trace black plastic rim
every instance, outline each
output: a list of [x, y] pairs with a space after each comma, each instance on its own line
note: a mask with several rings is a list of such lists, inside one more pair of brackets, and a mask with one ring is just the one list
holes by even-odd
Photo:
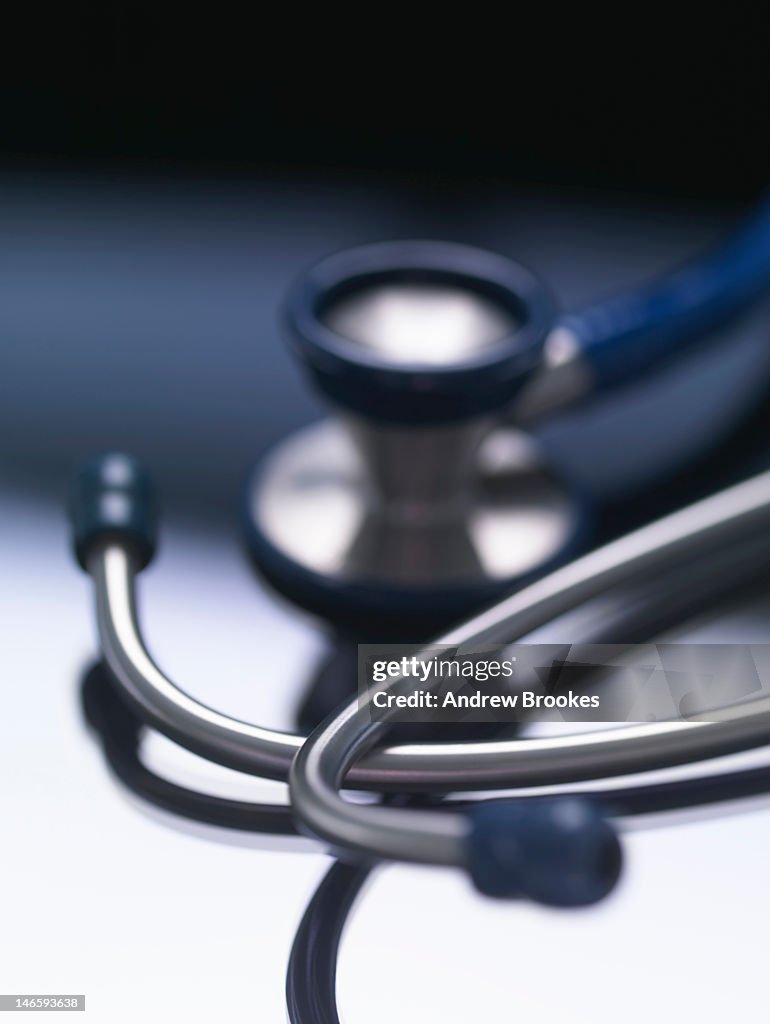
[[[297, 281], [288, 298], [286, 313], [293, 345], [321, 391], [333, 402], [368, 418], [411, 424], [449, 422], [487, 413], [506, 406], [539, 365], [543, 343], [556, 318], [556, 305], [548, 289], [528, 269], [504, 257], [465, 245], [427, 241], [396, 241], [345, 250], [320, 262]], [[374, 284], [397, 281], [414, 281], [453, 284], [493, 299], [517, 319], [517, 330], [450, 366], [419, 364], [400, 366], [331, 330], [322, 317], [331, 304], [354, 291]]]

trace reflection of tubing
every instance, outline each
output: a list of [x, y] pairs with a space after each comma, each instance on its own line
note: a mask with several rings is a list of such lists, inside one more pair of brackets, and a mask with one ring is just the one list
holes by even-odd
[[113, 774], [123, 786], [154, 807], [198, 823], [240, 831], [284, 835], [297, 835], [288, 804], [261, 804], [224, 798], [188, 789], [161, 777], [142, 764], [139, 753], [140, 734], [144, 725], [121, 698], [104, 665], [96, 664], [87, 671], [82, 682], [81, 697], [85, 716], [89, 725], [97, 734], [106, 760]]
[[564, 318], [560, 324], [573, 338], [578, 355], [589, 365], [598, 388], [606, 388], [632, 380], [710, 334], [754, 301], [770, 284], [770, 200], [765, 200], [746, 223], [723, 244], [703, 257], [639, 289], [605, 300]]

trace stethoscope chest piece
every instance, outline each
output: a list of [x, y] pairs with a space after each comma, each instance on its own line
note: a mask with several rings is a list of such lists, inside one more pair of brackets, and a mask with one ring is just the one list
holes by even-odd
[[570, 554], [583, 519], [580, 502], [548, 468], [532, 438], [504, 421], [510, 404], [540, 364], [543, 343], [554, 321], [554, 307], [546, 290], [526, 269], [500, 257], [459, 245], [413, 242], [382, 244], [345, 252], [318, 265], [294, 288], [287, 310], [293, 345], [320, 391], [337, 407], [336, 418], [302, 430], [279, 445], [259, 466], [247, 491], [247, 524], [251, 550], [261, 572], [289, 599], [359, 633], [425, 634], [465, 615]]

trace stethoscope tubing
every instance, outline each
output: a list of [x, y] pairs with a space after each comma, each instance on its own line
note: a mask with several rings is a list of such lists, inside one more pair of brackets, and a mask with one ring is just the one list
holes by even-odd
[[575, 359], [583, 363], [589, 372], [593, 390], [605, 390], [635, 380], [708, 337], [759, 298], [770, 284], [770, 199], [765, 198], [724, 242], [700, 257], [639, 288], [597, 302], [562, 318], [558, 327], [572, 340]]
[[371, 871], [370, 867], [336, 861], [323, 878], [304, 914], [293, 942], [286, 975], [286, 1001], [290, 1024], [340, 1024], [337, 1008], [336, 980], [339, 946], [343, 931], [357, 898]]

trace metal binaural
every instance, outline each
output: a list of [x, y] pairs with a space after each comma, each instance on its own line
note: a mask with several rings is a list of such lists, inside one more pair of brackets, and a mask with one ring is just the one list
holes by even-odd
[[[411, 745], [372, 751], [351, 769], [346, 785], [395, 791], [452, 791], [560, 784], [650, 770], [733, 753], [766, 743], [770, 732], [770, 701], [763, 697], [720, 711], [718, 720], [688, 723], [658, 722], [575, 735], [474, 743]], [[770, 523], [770, 475], [770, 471], [682, 510], [591, 553], [536, 582], [444, 636], [440, 643], [498, 646], [516, 640], [617, 584], [631, 585], [659, 569], [686, 565], [691, 559], [727, 549], [736, 542], [765, 534]], [[137, 619], [134, 588], [137, 570], [130, 553], [118, 541], [93, 547], [87, 565], [94, 580], [101, 645], [113, 675], [149, 723], [187, 748], [235, 769], [284, 780], [304, 738], [235, 720], [201, 704], [174, 684], [157, 666], [145, 647]], [[326, 743], [330, 786], [336, 782], [340, 765], [347, 762], [351, 741], [359, 754], [378, 738], [376, 729], [361, 740], [355, 700], [342, 710]]]

